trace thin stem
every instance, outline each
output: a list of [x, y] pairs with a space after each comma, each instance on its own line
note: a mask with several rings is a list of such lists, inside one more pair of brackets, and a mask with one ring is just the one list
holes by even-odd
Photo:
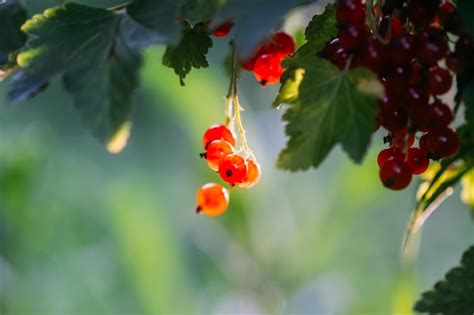
[[249, 147], [247, 143], [246, 136], [245, 137], [246, 132], [243, 127], [243, 125], [241, 119], [240, 112], [244, 110], [243, 109], [240, 105], [237, 94], [233, 96], [233, 97], [235, 109], [235, 121], [238, 129], [241, 142], [242, 148], [246, 154], [252, 157], [253, 157], [253, 154]]
[[238, 71], [235, 50], [235, 43], [231, 40], [231, 77], [229, 89], [228, 93], [226, 97], [227, 100], [226, 105], [226, 124], [228, 125], [234, 122], [237, 127], [241, 143], [242, 149], [247, 155], [253, 158], [253, 154], [248, 145], [243, 126], [240, 113], [243, 109], [240, 104], [237, 93]]
[[232, 40], [229, 44], [230, 44], [231, 50], [231, 78], [227, 95], [226, 96], [226, 100], [225, 121], [225, 125], [229, 125], [233, 123], [233, 114], [232, 116], [233, 108], [233, 96], [236, 90], [237, 71], [235, 67], [235, 44]]

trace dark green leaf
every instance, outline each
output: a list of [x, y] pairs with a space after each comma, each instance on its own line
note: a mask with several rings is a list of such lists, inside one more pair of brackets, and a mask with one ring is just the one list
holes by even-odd
[[23, 45], [26, 39], [26, 35], [21, 31], [21, 27], [27, 18], [27, 13], [25, 9], [18, 3], [14, 0], [9, 0], [5, 2], [7, 3], [0, 4], [0, 51], [5, 52], [11, 52], [20, 49]]
[[73, 96], [75, 105], [83, 116], [85, 122], [93, 131], [98, 138], [105, 142], [109, 151], [114, 153], [120, 151], [126, 143], [128, 136], [129, 122], [132, 111], [132, 101], [133, 93], [138, 84], [139, 75], [138, 71], [141, 64], [141, 57], [127, 46], [123, 39], [119, 38], [116, 42], [113, 54], [107, 63], [99, 63], [94, 67], [82, 66], [68, 71], [64, 77], [65, 88]]
[[178, 0], [134, 0], [127, 8], [127, 12], [133, 19], [159, 34], [164, 39], [166, 43], [176, 43], [179, 36], [179, 28], [177, 23], [178, 9]]
[[19, 55], [17, 59], [19, 66], [28, 67], [28, 71], [35, 74], [46, 78], [62, 72], [73, 66], [93, 66], [99, 59], [103, 59], [108, 53], [116, 34], [120, 17], [107, 10], [72, 3], [68, 3], [63, 7], [58, 7], [46, 10], [43, 14], [34, 16], [24, 24], [22, 28], [29, 36], [26, 47]]
[[286, 132], [290, 138], [286, 149], [281, 152], [278, 163], [279, 167], [291, 170], [307, 169], [311, 166], [317, 167], [337, 143], [341, 143], [344, 149], [354, 161], [360, 162], [365, 154], [372, 134], [377, 110], [376, 103], [376, 96], [379, 92], [380, 86], [375, 76], [370, 71], [363, 69], [355, 69], [345, 72], [341, 72], [327, 60], [315, 58], [309, 63], [305, 64], [303, 77], [295, 95], [292, 99], [293, 106], [284, 114], [283, 119], [287, 121]]
[[196, 68], [204, 68], [208, 67], [208, 63], [206, 57], [207, 52], [212, 45], [212, 41], [203, 24], [196, 24], [193, 28], [187, 23], [183, 23], [183, 33], [180, 42], [175, 46], [168, 46], [163, 56], [163, 63], [164, 65], [174, 69], [174, 71], [179, 77], [181, 85], [184, 85], [184, 79], [193, 67]]
[[446, 274], [445, 279], [435, 284], [433, 289], [424, 293], [419, 301], [415, 304], [414, 309], [419, 312], [434, 314], [459, 315], [470, 315], [474, 313], [474, 245], [464, 253], [461, 262], [461, 266], [452, 269]]
[[323, 49], [326, 43], [330, 41], [332, 37], [336, 35], [338, 30], [335, 15], [334, 5], [327, 5], [323, 14], [319, 15], [315, 15], [305, 31], [306, 43], [297, 50], [294, 55], [286, 59], [284, 63], [286, 70], [282, 76], [281, 80], [282, 84], [278, 95], [273, 104], [276, 106], [285, 102], [290, 103], [294, 101], [296, 85], [299, 84], [294, 80], [299, 76], [296, 72], [299, 68], [304, 68], [305, 64], [310, 63], [313, 61], [317, 53]]
[[473, 20], [474, 12], [474, 1], [470, 0], [458, 0], [457, 3], [458, 11], [463, 21], [463, 24], [467, 31], [474, 35], [474, 18]]
[[12, 84], [7, 96], [8, 101], [10, 104], [14, 104], [25, 101], [47, 88], [48, 82], [44, 78], [36, 76], [32, 74], [25, 70], [20, 70], [15, 73], [12, 77]]
[[128, 14], [124, 14], [121, 19], [120, 28], [120, 32], [122, 36], [127, 43], [128, 47], [137, 51], [138, 51], [151, 45], [168, 43], [168, 39], [167, 36], [156, 32], [132, 19]]

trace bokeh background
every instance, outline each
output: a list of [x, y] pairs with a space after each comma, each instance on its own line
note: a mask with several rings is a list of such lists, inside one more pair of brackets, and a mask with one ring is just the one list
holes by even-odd
[[[285, 144], [281, 110], [273, 110], [270, 105], [277, 87], [260, 88], [250, 73], [244, 73], [239, 85], [239, 94], [245, 110], [243, 117], [250, 144], [264, 169], [260, 185], [249, 191], [233, 191], [227, 214], [214, 219], [195, 215], [195, 191], [204, 182], [219, 180], [199, 157], [201, 135], [209, 125], [223, 121], [227, 79], [222, 66], [227, 50], [227, 39], [217, 39], [210, 53], [210, 69], [192, 71], [183, 89], [174, 73], [160, 64], [163, 47], [146, 50], [132, 133], [128, 147], [120, 155], [110, 155], [88, 132], [57, 79], [45, 93], [19, 106], [0, 106], [0, 314], [51, 315], [78, 314], [409, 314], [415, 298], [459, 262], [461, 254], [473, 241], [474, 228], [468, 212], [456, 193], [435, 212], [412, 247], [412, 255], [401, 259], [400, 249], [407, 222], [415, 201], [416, 181], [404, 192], [389, 192], [379, 183], [375, 155], [382, 145], [382, 133], [374, 135], [374, 145], [363, 165], [355, 165], [337, 148], [319, 169], [294, 174], [275, 169], [276, 156]], [[31, 12], [40, 12], [55, 1], [25, 1]], [[287, 25], [293, 26], [309, 12], [295, 12]], [[121, 1], [81, 1], [105, 7]], [[0, 98], [4, 99], [8, 83], [0, 84]]]

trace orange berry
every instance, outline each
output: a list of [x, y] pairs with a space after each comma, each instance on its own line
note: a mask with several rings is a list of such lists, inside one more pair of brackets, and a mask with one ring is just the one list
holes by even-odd
[[237, 184], [238, 187], [248, 189], [254, 186], [259, 182], [261, 175], [261, 170], [260, 166], [256, 161], [252, 160], [248, 160], [247, 162], [248, 168], [247, 174], [242, 181], [242, 182]]
[[224, 140], [215, 140], [210, 143], [207, 147], [206, 153], [204, 155], [207, 160], [208, 165], [212, 170], [217, 171], [219, 167], [219, 164], [224, 157], [228, 155], [233, 153], [233, 149], [232, 145], [228, 142]]
[[214, 183], [207, 183], [201, 187], [198, 191], [196, 198], [198, 206], [196, 212], [198, 213], [202, 212], [206, 215], [211, 217], [220, 215], [225, 212], [228, 206], [229, 202], [229, 194], [226, 188], [218, 184]]
[[224, 157], [221, 161], [219, 165], [219, 174], [222, 179], [227, 182], [231, 184], [236, 184], [240, 182], [244, 179], [247, 174], [248, 168], [246, 160], [240, 156], [236, 154], [231, 154]]
[[235, 146], [236, 142], [236, 140], [235, 136], [232, 131], [227, 128], [226, 126], [222, 125], [212, 125], [212, 126], [208, 128], [204, 134], [202, 142], [204, 149], [208, 148], [207, 147], [212, 141], [217, 140], [224, 140], [228, 142], [233, 146]]

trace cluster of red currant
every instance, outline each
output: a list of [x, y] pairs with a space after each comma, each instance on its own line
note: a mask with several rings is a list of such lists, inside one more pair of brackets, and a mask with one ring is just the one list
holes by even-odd
[[[408, 186], [413, 175], [422, 174], [428, 167], [430, 158], [434, 160], [451, 157], [459, 150], [459, 140], [456, 132], [447, 126], [453, 121], [453, 113], [449, 106], [442, 102], [438, 97], [450, 90], [453, 80], [451, 71], [457, 73], [464, 69], [463, 62], [466, 55], [466, 46], [472, 46], [470, 38], [462, 32], [455, 5], [448, 1], [442, 3], [437, 0], [386, 0], [381, 7], [377, 6], [366, 11], [366, 7], [362, 0], [339, 0], [336, 6], [336, 17], [340, 30], [338, 36], [328, 43], [321, 55], [331, 61], [342, 70], [355, 67], [367, 67], [377, 74], [385, 89], [385, 95], [379, 102], [379, 112], [376, 124], [376, 130], [382, 125], [389, 133], [384, 139], [390, 146], [381, 151], [378, 157], [381, 181], [387, 187], [397, 191]], [[455, 51], [450, 53], [448, 32], [450, 37], [458, 37]], [[413, 147], [417, 132], [421, 133], [418, 147]], [[445, 59], [448, 69], [438, 64]]]
[[269, 40], [261, 44], [254, 52], [251, 57], [245, 60], [241, 60], [239, 63], [242, 69], [250, 71], [253, 71], [255, 77], [262, 87], [264, 87], [268, 84], [273, 84], [278, 83], [284, 70], [281, 63], [284, 58], [294, 53], [296, 45], [293, 37], [289, 34], [283, 31], [278, 31], [273, 33]]
[[[244, 60], [240, 60], [239, 64], [242, 69], [250, 71], [253, 71], [255, 77], [262, 87], [264, 87], [268, 84], [273, 84], [278, 83], [284, 70], [281, 64], [284, 58], [294, 53], [296, 48], [296, 44], [294, 38], [289, 34], [283, 31], [277, 31], [272, 34], [269, 39], [257, 47], [250, 57]], [[224, 37], [229, 33], [233, 25], [233, 21], [225, 21], [212, 30], [212, 34], [217, 37]]]
[[[254, 186], [260, 180], [261, 170], [253, 155], [246, 152], [247, 157], [243, 157], [233, 148], [236, 144], [236, 138], [234, 134], [228, 126], [220, 125], [214, 125], [206, 130], [202, 142], [205, 152], [201, 154], [201, 157], [206, 159], [208, 165], [212, 170], [217, 171], [221, 178], [233, 187], [238, 187], [248, 189]], [[216, 216], [221, 214], [226, 211], [229, 201], [229, 191], [221, 185], [214, 183], [209, 183], [202, 186], [199, 190], [197, 194], [198, 213], [202, 212], [209, 216]]]

